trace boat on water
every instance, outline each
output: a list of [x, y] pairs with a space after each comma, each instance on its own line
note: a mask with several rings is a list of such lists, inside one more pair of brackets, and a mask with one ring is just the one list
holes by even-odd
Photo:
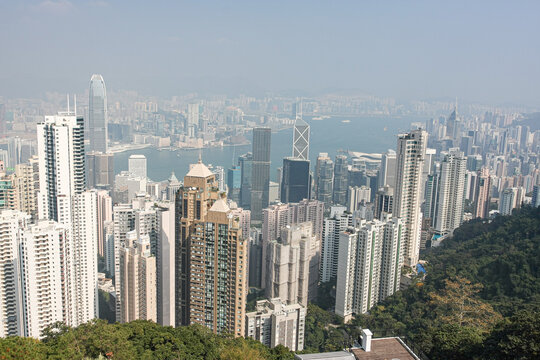
[[348, 120], [342, 120], [342, 123], [349, 123], [352, 121], [350, 120], [346, 119]]

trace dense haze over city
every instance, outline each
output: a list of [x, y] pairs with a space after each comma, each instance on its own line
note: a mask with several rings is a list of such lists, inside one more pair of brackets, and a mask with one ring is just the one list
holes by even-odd
[[405, 100], [444, 98], [497, 105], [510, 103], [538, 108], [540, 95], [540, 71], [536, 65], [540, 62], [540, 23], [536, 20], [540, 7], [537, 1], [439, 1], [387, 2], [343, 1], [338, 3], [321, 1], [291, 1], [254, 2], [248, 1], [158, 2], [149, 7], [144, 1], [81, 1], [59, 0], [0, 2], [0, 41], [4, 55], [0, 57], [0, 97], [36, 97], [48, 92], [78, 92], [85, 89], [91, 73], [102, 73], [111, 90], [134, 90], [142, 94], [166, 97], [194, 92], [205, 94], [247, 94], [257, 96], [268, 93], [277, 93], [308, 96], [339, 90], [348, 90]]
[[538, 2], [460, 1], [201, 1], [88, 1], [60, 0], [0, 2], [0, 359], [66, 359], [337, 360], [540, 359], [540, 315], [540, 6]]

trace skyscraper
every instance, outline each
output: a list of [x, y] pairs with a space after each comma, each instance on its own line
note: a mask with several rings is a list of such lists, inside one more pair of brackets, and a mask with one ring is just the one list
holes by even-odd
[[188, 104], [187, 119], [187, 130], [186, 135], [191, 138], [195, 137], [197, 133], [197, 129], [199, 128], [199, 104]]
[[421, 216], [421, 211], [420, 207], [423, 197], [423, 192], [422, 173], [427, 141], [427, 133], [422, 130], [414, 130], [409, 133], [398, 135], [397, 150], [397, 170], [396, 185], [393, 212], [394, 217], [399, 217], [403, 225], [404, 260], [404, 264], [408, 266], [416, 266], [418, 259], [420, 246]]
[[289, 304], [300, 304], [307, 307], [308, 301], [316, 296], [317, 291], [320, 243], [312, 232], [312, 224], [308, 222], [282, 227], [280, 237], [272, 240], [267, 244], [266, 271], [266, 297], [271, 298], [278, 298]]
[[362, 222], [358, 228], [350, 228], [340, 233], [339, 246], [339, 260], [337, 274], [335, 313], [348, 321], [355, 314], [361, 314], [366, 312], [372, 307], [399, 289], [402, 263], [401, 251], [403, 246], [402, 241], [401, 223], [400, 219], [392, 219], [392, 215], [387, 215], [383, 221]]
[[76, 116], [72, 113], [60, 113], [55, 116], [46, 116], [45, 121], [37, 125], [37, 136], [39, 159], [39, 179], [40, 187], [38, 205], [40, 219], [49, 219], [64, 223], [71, 222], [71, 202], [74, 195], [84, 191], [86, 178], [85, 173], [84, 124], [83, 118]]
[[348, 168], [347, 157], [344, 155], [338, 155], [335, 157], [334, 168], [334, 179], [333, 196], [333, 200], [334, 204], [341, 205], [346, 205], [347, 198], [348, 180]]
[[128, 171], [133, 175], [140, 178], [145, 179], [147, 178], [147, 160], [145, 156], [140, 154], [134, 154], [129, 156], [128, 163]]
[[270, 161], [271, 141], [271, 128], [253, 128], [253, 154], [251, 204], [252, 221], [262, 221], [262, 210], [268, 206], [269, 202]]
[[286, 203], [295, 203], [305, 199], [310, 199], [311, 193], [311, 178], [309, 170], [309, 160], [304, 160], [297, 158], [283, 158], [283, 169], [280, 195], [281, 193], [281, 202]]
[[316, 172], [316, 196], [317, 200], [324, 202], [326, 206], [330, 206], [332, 203], [333, 190], [334, 174], [334, 165], [333, 161], [329, 158], [327, 153], [320, 153], [317, 159]]
[[234, 201], [240, 205], [241, 179], [242, 181], [241, 174], [241, 167], [233, 165], [232, 167], [227, 170], [227, 180], [228, 194], [228, 198]]
[[465, 193], [465, 185], [466, 159], [463, 153], [457, 148], [452, 148], [441, 163], [441, 168], [437, 201], [438, 201], [437, 210], [434, 223], [435, 230], [440, 234], [451, 234], [456, 228], [460, 226], [463, 220]]
[[88, 167], [87, 176], [87, 180], [88, 188], [96, 188], [109, 190], [113, 191], [114, 187], [114, 154], [110, 153], [92, 152], [86, 154]]
[[396, 154], [394, 150], [390, 150], [382, 155], [381, 164], [381, 170], [380, 168], [378, 187], [381, 188], [387, 185], [391, 185], [389, 186], [395, 187], [396, 173]]
[[247, 296], [248, 241], [243, 238], [239, 218], [233, 215], [225, 200], [218, 191], [216, 177], [200, 160], [184, 178], [184, 185], [177, 194], [176, 202], [177, 230], [175, 250], [176, 254], [176, 325], [200, 324], [209, 328], [215, 333], [228, 332], [237, 336], [244, 336], [244, 322], [246, 294]]
[[241, 170], [241, 182], [240, 197], [240, 201], [239, 205], [245, 208], [251, 208], [251, 200], [252, 178], [252, 172], [253, 158], [252, 153], [246, 153], [238, 158], [239, 165]]
[[353, 226], [353, 218], [351, 213], [346, 213], [344, 207], [332, 207], [333, 216], [324, 220], [322, 243], [320, 278], [321, 282], [328, 282], [336, 279], [339, 257], [339, 243], [340, 233]]
[[477, 183], [477, 189], [475, 194], [475, 198], [474, 207], [475, 205], [474, 214], [474, 218], [484, 218], [488, 217], [489, 213], [489, 208], [491, 201], [491, 193], [492, 179], [488, 168], [481, 168]]
[[305, 160], [309, 160], [309, 146], [310, 128], [308, 124], [301, 118], [297, 117], [294, 127], [293, 134], [293, 149], [292, 154], [293, 158]]
[[89, 131], [90, 151], [96, 151], [106, 153], [108, 149], [107, 144], [108, 128], [106, 88], [102, 75], [95, 74], [91, 77], [89, 93], [89, 112], [88, 117]]

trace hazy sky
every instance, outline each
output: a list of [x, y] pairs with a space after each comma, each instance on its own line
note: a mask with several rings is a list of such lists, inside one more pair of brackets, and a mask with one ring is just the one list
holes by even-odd
[[356, 89], [367, 93], [401, 99], [459, 98], [495, 104], [508, 102], [540, 107], [540, 1], [313, 1], [151, 1], [80, 1], [70, 0], [20, 1], [0, 0], [0, 97], [38, 96], [46, 91], [83, 92], [93, 73], [102, 73], [109, 89], [132, 89], [147, 95], [167, 96], [196, 91], [203, 93], [243, 93], [259, 95], [267, 91], [306, 95], [337, 89]]

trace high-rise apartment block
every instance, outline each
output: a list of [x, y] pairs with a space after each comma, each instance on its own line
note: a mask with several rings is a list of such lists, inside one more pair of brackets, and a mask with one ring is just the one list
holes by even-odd
[[218, 190], [215, 176], [200, 160], [184, 178], [184, 186], [179, 190], [176, 200], [176, 211], [178, 231], [175, 244], [176, 258], [176, 325], [200, 324], [209, 328], [216, 333], [228, 332], [237, 336], [245, 336], [245, 306], [247, 291], [248, 261], [248, 241], [244, 239], [239, 218], [235, 216]]
[[128, 162], [128, 169], [129, 173], [135, 176], [144, 179], [148, 178], [147, 177], [147, 160], [145, 156], [143, 155], [138, 154], [134, 154], [129, 157]]
[[337, 315], [344, 317], [346, 322], [350, 320], [354, 314], [363, 314], [379, 302], [399, 289], [402, 263], [402, 225], [400, 219], [392, 219], [390, 214], [382, 221], [374, 220], [370, 222], [363, 222], [356, 228], [350, 228], [340, 233], [339, 256], [336, 291], [336, 302], [335, 311]]
[[138, 236], [137, 231], [133, 230], [126, 234], [126, 240], [119, 252], [119, 273], [120, 277], [117, 281], [117, 295], [120, 299], [120, 303], [121, 309], [116, 320], [122, 323], [140, 319], [157, 321], [156, 277], [156, 257], [151, 254], [150, 247], [150, 239], [149, 235]]
[[436, 231], [441, 235], [453, 233], [456, 228], [460, 226], [463, 221], [465, 195], [466, 173], [466, 159], [463, 153], [457, 148], [452, 148], [445, 156], [441, 164], [440, 176], [438, 183], [439, 189], [437, 192], [437, 204], [435, 217], [433, 224]]
[[265, 345], [272, 348], [278, 345], [282, 345], [288, 348], [292, 351], [302, 351], [304, 347], [304, 339], [306, 308], [298, 304], [288, 304], [277, 297], [269, 300], [263, 300], [257, 301], [256, 307], [256, 311], [252, 312], [246, 314], [246, 330], [245, 337], [250, 337], [261, 342]]
[[266, 297], [271, 298], [279, 298], [289, 304], [297, 303], [307, 307], [308, 301], [316, 297], [317, 293], [320, 250], [320, 242], [312, 232], [312, 225], [309, 221], [281, 228], [281, 236], [268, 242], [266, 253]]
[[339, 260], [339, 245], [340, 233], [353, 226], [353, 217], [351, 213], [344, 211], [345, 207], [332, 207], [332, 216], [324, 220], [321, 257], [320, 278], [320, 282], [328, 282], [336, 279]]
[[403, 225], [402, 240], [404, 244], [404, 263], [408, 266], [414, 266], [418, 263], [418, 259], [420, 247], [420, 237], [422, 216], [420, 207], [423, 199], [423, 189], [422, 176], [427, 140], [427, 133], [422, 130], [414, 130], [407, 134], [398, 135], [397, 150], [397, 170], [396, 185], [393, 209], [393, 215], [400, 218]]
[[492, 179], [488, 168], [482, 168], [478, 177], [475, 195], [474, 207], [474, 218], [487, 218], [489, 215], [489, 209], [491, 201], [491, 193]]

